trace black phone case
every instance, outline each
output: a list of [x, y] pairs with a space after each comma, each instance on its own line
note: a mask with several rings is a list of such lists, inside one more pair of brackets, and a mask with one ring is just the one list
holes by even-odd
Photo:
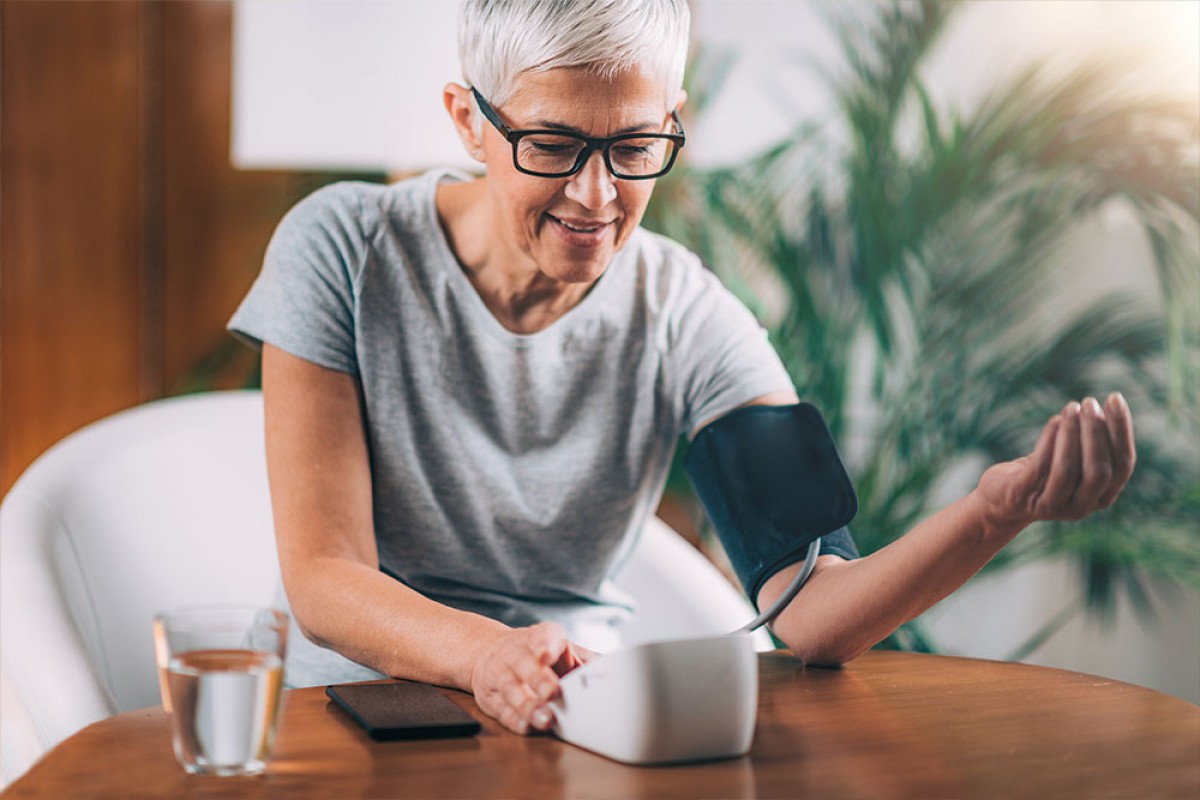
[[326, 686], [326, 695], [351, 716], [372, 738], [380, 741], [459, 737], [475, 735], [482, 729], [479, 722], [431, 685], [411, 682], [336, 685]]

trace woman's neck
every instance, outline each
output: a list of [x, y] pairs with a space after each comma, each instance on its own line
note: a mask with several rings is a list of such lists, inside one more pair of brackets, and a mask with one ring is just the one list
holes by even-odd
[[545, 275], [523, 254], [505, 252], [503, 231], [496, 231], [498, 222], [489, 205], [484, 180], [463, 183], [441, 184], [437, 187], [436, 202], [438, 216], [454, 256], [485, 305], [501, 325], [514, 333], [530, 334], [547, 328], [579, 303], [594, 284], [576, 284], [559, 281]]

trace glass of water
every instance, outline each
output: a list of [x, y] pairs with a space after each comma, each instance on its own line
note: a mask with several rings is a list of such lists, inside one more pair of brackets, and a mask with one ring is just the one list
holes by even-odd
[[262, 774], [272, 749], [282, 693], [283, 665], [286, 654], [288, 618], [283, 611], [249, 606], [212, 606], [181, 609], [160, 614], [154, 620], [157, 663], [163, 704], [170, 717], [175, 755], [187, 773], [228, 776]]

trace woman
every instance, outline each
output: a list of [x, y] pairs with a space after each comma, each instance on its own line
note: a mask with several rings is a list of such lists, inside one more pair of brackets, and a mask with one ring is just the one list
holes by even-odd
[[[466, 84], [445, 87], [444, 104], [466, 151], [486, 168], [482, 179], [441, 170], [387, 187], [345, 183], [320, 191], [289, 212], [270, 243], [262, 275], [232, 320], [231, 330], [262, 349], [268, 459], [282, 575], [295, 619], [319, 650], [300, 640], [288, 668], [297, 685], [389, 674], [473, 691], [480, 708], [517, 733], [548, 728], [559, 676], [588, 658], [584, 645], [606, 649], [631, 609], [609, 581], [661, 494], [675, 441], [743, 406], [795, 404], [798, 395], [759, 326], [688, 251], [638, 228], [657, 176], [669, 170], [685, 135], [678, 118], [689, 18], [684, 0], [589, 0], [572, 3], [470, 0], [462, 10], [460, 54]], [[827, 537], [808, 585], [775, 623], [774, 632], [808, 663], [838, 664], [854, 657], [963, 583], [1023, 528], [1036, 519], [1078, 518], [1112, 503], [1131, 473], [1134, 457], [1131, 417], [1116, 394], [1102, 407], [1093, 399], [1070, 404], [1048, 423], [1031, 455], [988, 470], [975, 490], [882, 551], [858, 560], [848, 537]], [[771, 576], [756, 599], [761, 607], [779, 595], [801, 565], [794, 564]]]

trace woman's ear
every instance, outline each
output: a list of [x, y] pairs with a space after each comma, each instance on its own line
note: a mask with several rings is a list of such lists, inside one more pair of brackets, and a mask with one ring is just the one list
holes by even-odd
[[681, 89], [678, 96], [673, 110], [677, 112], [681, 111], [682, 108], [686, 102], [688, 95], [686, 91]]
[[482, 163], [487, 163], [482, 142], [482, 131], [475, 123], [477, 110], [470, 90], [456, 83], [447, 83], [443, 91], [443, 102], [468, 155]]

